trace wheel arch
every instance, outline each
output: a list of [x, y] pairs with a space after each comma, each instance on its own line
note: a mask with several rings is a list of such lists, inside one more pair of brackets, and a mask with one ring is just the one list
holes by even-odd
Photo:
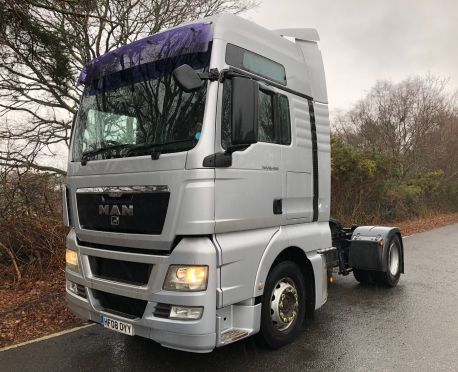
[[263, 296], [264, 286], [268, 275], [275, 266], [281, 262], [287, 261], [289, 260], [297, 264], [303, 275], [307, 293], [306, 298], [307, 304], [306, 313], [307, 317], [312, 317], [316, 307], [317, 299], [316, 281], [319, 274], [308, 256], [316, 252], [306, 252], [302, 249], [296, 246], [289, 246], [282, 249], [274, 250], [267, 250], [264, 254], [261, 260], [256, 278], [255, 293], [255, 297]]
[[[367, 242], [377, 241], [373, 239], [380, 239], [383, 243], [383, 250], [381, 251], [381, 255], [379, 259], [381, 263], [382, 271], [387, 271], [387, 255], [386, 253], [389, 248], [389, 243], [394, 236], [398, 237], [400, 243], [401, 257], [401, 273], [404, 273], [404, 248], [403, 241], [400, 229], [397, 227], [375, 226], [359, 226], [353, 231], [351, 240], [354, 241], [354, 240], [369, 241]], [[351, 262], [351, 256], [350, 259]]]
[[316, 300], [316, 293], [315, 278], [313, 266], [311, 262], [304, 251], [298, 247], [294, 246], [290, 246], [281, 251], [272, 264], [269, 270], [269, 274], [273, 267], [274, 267], [281, 262], [286, 261], [291, 261], [298, 265], [300, 269], [303, 276], [306, 288], [306, 317], [310, 316], [314, 312]]

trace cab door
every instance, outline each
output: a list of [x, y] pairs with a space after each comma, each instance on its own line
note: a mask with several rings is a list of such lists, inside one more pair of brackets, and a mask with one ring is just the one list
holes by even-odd
[[[215, 169], [215, 233], [264, 228], [282, 225], [282, 208], [281, 204], [282, 194], [282, 147], [279, 143], [279, 134], [276, 115], [277, 95], [275, 90], [259, 83], [258, 104], [257, 108], [258, 134], [258, 142], [251, 145], [242, 151], [235, 151], [232, 155], [232, 166]], [[216, 147], [220, 146], [224, 150], [231, 146], [231, 108], [232, 86], [231, 79], [226, 79], [221, 88], [222, 88], [219, 114], [221, 141]]]

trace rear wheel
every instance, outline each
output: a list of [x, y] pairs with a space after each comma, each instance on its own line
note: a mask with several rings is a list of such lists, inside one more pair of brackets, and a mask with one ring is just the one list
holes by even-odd
[[402, 256], [401, 245], [399, 237], [395, 235], [390, 240], [386, 254], [387, 270], [386, 272], [365, 270], [353, 269], [353, 273], [356, 280], [362, 284], [373, 284], [390, 287], [395, 287], [400, 279], [402, 260]]
[[400, 279], [401, 271], [402, 257], [401, 244], [398, 236], [395, 235], [390, 239], [388, 249], [386, 254], [387, 256], [387, 272], [373, 272], [374, 279], [377, 284], [390, 287], [395, 287]]
[[355, 278], [359, 283], [364, 284], [374, 284], [374, 281], [372, 275], [374, 273], [368, 270], [353, 269], [353, 273]]
[[275, 266], [269, 274], [267, 279], [262, 302], [261, 315], [261, 329], [257, 339], [263, 344], [273, 349], [277, 349], [291, 342], [298, 336], [305, 317], [306, 299], [305, 285], [303, 276], [298, 266], [294, 263], [290, 261], [284, 261]]

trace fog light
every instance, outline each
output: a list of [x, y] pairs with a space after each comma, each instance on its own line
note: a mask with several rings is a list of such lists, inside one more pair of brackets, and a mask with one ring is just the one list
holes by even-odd
[[172, 306], [170, 312], [169, 318], [171, 319], [192, 320], [197, 320], [201, 318], [203, 313], [203, 307], [192, 307], [176, 306]]
[[77, 284], [68, 280], [66, 282], [66, 286], [69, 291], [76, 295], [78, 295], [78, 288]]
[[86, 288], [82, 285], [78, 284], [68, 280], [66, 280], [66, 286], [67, 290], [73, 294], [85, 299], [87, 299], [87, 297]]
[[76, 251], [66, 248], [66, 263], [67, 267], [74, 271], [78, 272], [78, 255]]

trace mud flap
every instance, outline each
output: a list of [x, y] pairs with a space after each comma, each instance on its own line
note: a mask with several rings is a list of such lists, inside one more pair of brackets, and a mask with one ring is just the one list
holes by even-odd
[[398, 236], [401, 243], [401, 273], [404, 272], [403, 245], [401, 235], [399, 228], [395, 227], [369, 226], [360, 226], [355, 229], [352, 235], [351, 242], [349, 248], [349, 266], [355, 269], [387, 272], [387, 252], [391, 239], [394, 235]]

